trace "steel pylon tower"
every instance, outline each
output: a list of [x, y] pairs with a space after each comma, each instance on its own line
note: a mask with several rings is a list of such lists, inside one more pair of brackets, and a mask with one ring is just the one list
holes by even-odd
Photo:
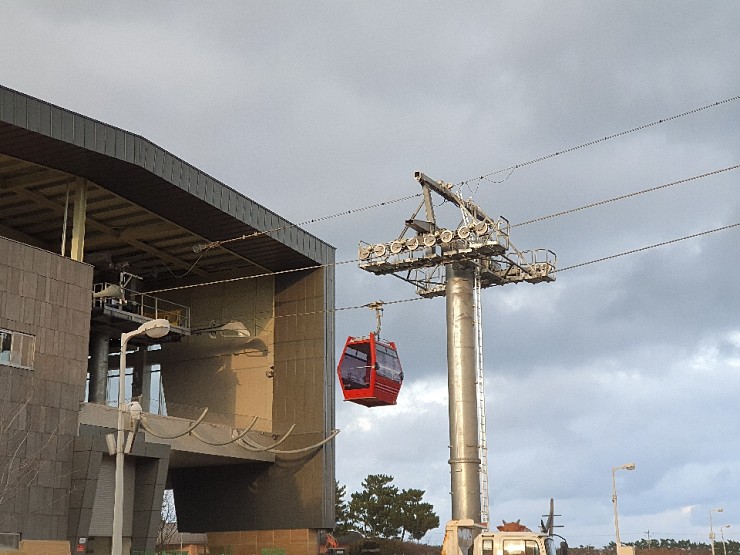
[[[361, 243], [359, 249], [360, 268], [378, 275], [390, 274], [416, 286], [417, 294], [424, 297], [446, 296], [446, 308], [449, 414], [452, 520], [471, 519], [479, 524], [482, 520], [481, 475], [481, 435], [486, 429], [479, 427], [479, 371], [482, 346], [478, 333], [480, 321], [476, 308], [476, 289], [522, 282], [536, 283], [554, 281], [556, 257], [550, 250], [519, 251], [509, 241], [509, 222], [503, 218], [494, 221], [476, 204], [454, 192], [451, 184], [432, 180], [421, 172], [415, 172], [415, 178], [422, 187], [423, 201], [395, 239], [385, 243]], [[461, 209], [462, 223], [452, 229], [440, 227], [435, 219], [432, 192]], [[417, 219], [418, 212], [424, 207], [426, 219]]]

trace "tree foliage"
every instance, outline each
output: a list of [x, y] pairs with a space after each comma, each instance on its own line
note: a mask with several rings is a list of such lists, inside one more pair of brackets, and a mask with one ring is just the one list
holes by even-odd
[[344, 535], [352, 529], [352, 524], [350, 519], [349, 506], [345, 498], [346, 492], [346, 486], [341, 485], [335, 481], [335, 522], [334, 533], [337, 535]]
[[[392, 476], [381, 474], [367, 476], [362, 484], [363, 490], [351, 494], [346, 520], [343, 529], [357, 528], [367, 536], [382, 538], [403, 539], [408, 535], [418, 541], [430, 530], [439, 526], [439, 518], [435, 513], [432, 505], [423, 501], [424, 491], [419, 489], [400, 490], [394, 485]], [[337, 523], [343, 514], [341, 505], [344, 498], [345, 488], [341, 486], [341, 496], [337, 495]], [[340, 487], [337, 483], [337, 492], [339, 495]]]

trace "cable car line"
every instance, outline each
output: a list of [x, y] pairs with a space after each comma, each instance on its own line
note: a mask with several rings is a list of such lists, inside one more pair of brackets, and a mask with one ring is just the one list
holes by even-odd
[[[664, 189], [676, 185], [700, 179], [740, 168], [740, 164], [738, 164], [680, 180], [627, 194], [556, 213], [520, 223], [512, 224], [511, 227], [518, 227], [584, 210], [605, 204], [622, 200], [646, 193]], [[149, 294], [161, 293], [179, 290], [259, 278], [324, 268], [360, 262], [359, 258], [324, 264], [318, 264], [302, 267], [263, 273], [254, 275], [223, 279], [200, 283], [176, 286], [148, 291]], [[242, 238], [233, 238], [225, 241], [238, 240]], [[404, 197], [404, 201], [413, 197]]]
[[[740, 222], [670, 240], [611, 255], [553, 270], [552, 273], [563, 272], [583, 267], [656, 248], [714, 233], [740, 227]], [[370, 303], [364, 304], [347, 306], [324, 310], [325, 309], [288, 314], [274, 315], [274, 319], [290, 317], [304, 316], [327, 313], [333, 313], [352, 310], [367, 309]], [[400, 299], [388, 301], [383, 301], [383, 305], [390, 305], [421, 301], [430, 299], [423, 297], [414, 297], [412, 298]], [[264, 277], [272, 274], [264, 274], [261, 276], [248, 276], [234, 279], [249, 279], [253, 277]], [[306, 268], [298, 269], [295, 271], [318, 268], [317, 267]], [[357, 262], [359, 260], [349, 260], [341, 263]], [[187, 287], [194, 287], [195, 285]]]
[[698, 175], [642, 190], [600, 201], [537, 218], [523, 222], [511, 225], [512, 228], [519, 227], [573, 213], [587, 209], [630, 198], [643, 194], [653, 192], [704, 178], [740, 168], [740, 164], [735, 165]]
[[678, 114], [635, 127], [631, 129], [619, 132], [597, 139], [593, 140], [531, 160], [526, 162], [513, 165], [476, 177], [458, 183], [458, 185], [464, 185], [474, 181], [488, 180], [497, 183], [488, 178], [492, 176], [531, 165], [568, 153], [604, 142], [642, 130], [665, 123], [740, 99], [740, 95], [738, 95]]
[[566, 271], [610, 260], [624, 256], [641, 252], [655, 248], [664, 246], [690, 239], [733, 228], [740, 226], [740, 222], [713, 229], [666, 241], [616, 254], [611, 255], [590, 261], [573, 265], [558, 269], [553, 270], [553, 273]]
[[377, 203], [358, 208], [352, 209], [329, 215], [315, 218], [299, 223], [286, 225], [262, 231], [258, 231], [228, 239], [220, 240], [194, 246], [194, 252], [199, 253], [233, 242], [266, 235], [293, 228], [303, 226], [328, 220], [342, 216], [352, 215], [356, 213], [420, 197], [422, 193], [418, 193], [391, 200]]
[[[553, 157], [568, 153], [657, 125], [665, 123], [740, 99], [739, 95], [678, 114], [594, 140], [531, 160], [500, 169], [478, 177], [459, 182], [455, 186], [464, 186], [476, 181], [486, 180], [496, 184], [500, 184], [508, 180], [516, 169], [535, 164]], [[194, 252], [198, 253], [236, 241], [262, 236], [297, 227], [313, 224], [343, 216], [351, 215], [360, 212], [420, 197], [422, 193], [418, 193], [394, 199], [315, 218], [299, 223], [287, 225], [262, 231], [258, 231], [232, 238], [197, 245], [193, 247]], [[509, 171], [502, 180], [492, 180], [488, 177]]]

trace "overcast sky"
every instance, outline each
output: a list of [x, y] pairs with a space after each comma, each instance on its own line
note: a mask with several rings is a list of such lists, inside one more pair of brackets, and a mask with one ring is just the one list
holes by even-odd
[[[740, 99], [504, 172], [497, 171], [740, 95], [740, 2], [672, 1], [303, 2], [45, 2], [0, 0], [0, 83], [143, 136], [292, 221], [300, 222], [420, 193], [413, 171], [452, 183], [468, 182], [458, 190], [493, 216], [502, 215], [514, 224], [740, 164]], [[569, 543], [603, 545], [614, 539], [611, 468], [634, 461], [637, 470], [617, 472], [621, 540], [668, 537], [707, 541], [710, 508], [725, 508], [713, 517], [715, 528], [731, 523], [726, 538], [740, 539], [740, 298], [738, 285], [740, 227], [557, 273], [556, 283], [489, 288], [482, 293], [492, 523], [518, 519], [534, 528], [553, 496]], [[382, 335], [397, 341], [407, 378], [396, 407], [369, 409], [337, 400], [337, 478], [352, 493], [369, 473], [391, 474], [400, 488], [424, 488], [443, 522], [450, 517], [444, 298], [387, 306]], [[510, 238], [519, 249], [548, 248], [557, 254], [559, 268], [567, 267], [740, 222], [737, 169], [513, 229]], [[417, 198], [304, 227], [337, 248], [337, 261], [356, 259], [358, 241], [383, 242], [395, 238], [418, 205]], [[337, 307], [416, 298], [412, 286], [392, 277], [375, 277], [348, 263], [337, 267]], [[369, 309], [337, 312], [337, 356], [347, 335], [364, 335], [375, 327]], [[438, 214], [443, 225], [455, 226], [461, 216], [448, 206]], [[441, 529], [426, 538], [441, 543]]]

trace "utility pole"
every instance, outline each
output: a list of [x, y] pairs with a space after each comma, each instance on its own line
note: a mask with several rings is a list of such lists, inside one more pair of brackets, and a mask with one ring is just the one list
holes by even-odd
[[[377, 275], [393, 275], [415, 286], [417, 294], [426, 298], [446, 295], [446, 309], [451, 487], [453, 520], [469, 519], [481, 523], [481, 462], [479, 450], [481, 444], [476, 387], [478, 351], [482, 346], [477, 342], [476, 289], [522, 282], [536, 283], [553, 281], [556, 261], [555, 254], [548, 250], [518, 251], [509, 241], [509, 223], [505, 219], [493, 220], [478, 205], [454, 192], [451, 184], [432, 180], [421, 172], [415, 172], [415, 179], [422, 186], [423, 201], [395, 239], [385, 243], [361, 243], [359, 248], [360, 268]], [[462, 222], [452, 229], [440, 227], [435, 217], [432, 192], [461, 209]], [[416, 218], [423, 206], [426, 219]]]

